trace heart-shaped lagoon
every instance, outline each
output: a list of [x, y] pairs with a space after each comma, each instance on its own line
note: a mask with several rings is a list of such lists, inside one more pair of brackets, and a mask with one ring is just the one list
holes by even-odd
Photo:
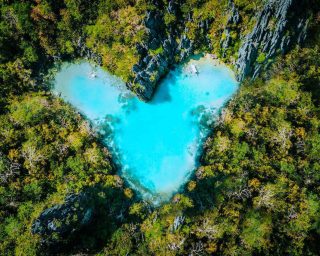
[[202, 141], [208, 134], [210, 126], [219, 110], [238, 88], [238, 84], [231, 70], [224, 66], [218, 65], [210, 57], [206, 56], [197, 60], [192, 60], [175, 68], [162, 81], [152, 100], [147, 103], [141, 101], [125, 88], [124, 83], [119, 79], [104, 71], [85, 62], [74, 64], [64, 64], [56, 76], [54, 90], [83, 113], [89, 119], [104, 132], [105, 142], [121, 166], [121, 175], [147, 199], [151, 199], [155, 202], [168, 199], [188, 178], [196, 166], [198, 152]]

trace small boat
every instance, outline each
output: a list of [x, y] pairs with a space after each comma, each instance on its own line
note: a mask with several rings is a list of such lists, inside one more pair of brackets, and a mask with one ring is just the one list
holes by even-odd
[[89, 73], [89, 78], [92, 79], [93, 79], [97, 77], [97, 73], [94, 71], [93, 71]]
[[191, 73], [195, 74], [199, 74], [198, 70], [196, 66], [197, 65], [192, 64], [190, 65], [191, 71]]

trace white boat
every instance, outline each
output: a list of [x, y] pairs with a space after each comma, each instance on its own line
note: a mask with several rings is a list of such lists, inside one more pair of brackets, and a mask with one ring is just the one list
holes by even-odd
[[89, 73], [89, 78], [92, 79], [93, 79], [97, 77], [97, 73], [94, 71], [93, 71]]
[[199, 73], [197, 68], [196, 65], [192, 64], [190, 66], [191, 70], [191, 73], [196, 74], [198, 74]]

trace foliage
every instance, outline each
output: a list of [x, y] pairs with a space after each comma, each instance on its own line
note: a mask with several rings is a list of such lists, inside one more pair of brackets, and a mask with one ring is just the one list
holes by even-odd
[[[275, 63], [264, 80], [248, 81], [242, 85], [238, 93], [230, 102], [227, 108], [223, 110], [211, 137], [207, 140], [201, 166], [197, 170], [193, 180], [188, 184], [183, 197], [175, 196], [170, 203], [163, 205], [146, 216], [141, 204], [132, 207], [130, 213], [143, 219], [134, 223], [135, 227], [128, 250], [139, 255], [141, 251], [148, 255], [279, 255], [317, 255], [320, 248], [316, 241], [320, 238], [320, 202], [320, 166], [319, 135], [320, 129], [318, 100], [313, 98], [313, 94], [318, 92], [316, 85], [320, 81], [314, 71], [314, 64], [320, 62], [309, 56], [310, 51], [317, 55], [320, 51], [313, 48], [296, 49]], [[109, 244], [104, 253], [114, 255], [119, 251], [118, 244]], [[304, 64], [304, 71], [297, 65], [292, 65], [295, 59]], [[120, 232], [128, 232], [124, 225]], [[316, 82], [311, 86], [305, 86], [311, 81]], [[117, 240], [123, 241], [124, 237], [117, 236]]]
[[107, 10], [100, 15], [99, 15], [95, 24], [87, 26], [86, 31], [88, 35], [87, 42], [88, 46], [102, 54], [103, 65], [109, 70], [120, 77], [127, 82], [132, 74], [132, 66], [138, 62], [138, 55], [135, 49], [136, 44], [144, 40], [146, 31], [143, 25], [143, 20], [145, 11], [142, 5], [142, 1], [138, 1], [137, 6], [131, 6], [129, 1], [123, 1], [129, 3], [123, 4], [124, 8]]
[[259, 56], [258, 56], [256, 61], [260, 64], [264, 63], [266, 59], [265, 53], [260, 53]]
[[[44, 93], [33, 93], [14, 98], [9, 102], [7, 114], [0, 116], [0, 153], [0, 197], [1, 238], [1, 254], [8, 255], [11, 249], [16, 246], [16, 250], [37, 250], [39, 238], [30, 234], [30, 227], [33, 221], [44, 208], [62, 202], [66, 194], [79, 192], [86, 188], [102, 186], [104, 190], [114, 188], [113, 200], [117, 200], [116, 191], [123, 185], [118, 176], [112, 175], [112, 168], [107, 149], [98, 144], [93, 130], [88, 122], [62, 101]], [[26, 240], [27, 236], [32, 238], [31, 241]]]
[[[1, 2], [0, 39], [0, 255], [48, 255], [43, 246], [43, 237], [31, 233], [31, 225], [44, 209], [63, 202], [66, 195], [87, 190], [92, 193], [98, 209], [94, 223], [65, 241], [60, 253], [69, 254], [86, 253], [104, 255], [316, 255], [320, 250], [318, 243], [320, 236], [320, 153], [320, 119], [319, 115], [320, 79], [319, 16], [310, 21], [314, 37], [305, 48], [298, 48], [273, 63], [272, 68], [256, 81], [246, 81], [234, 98], [222, 112], [210, 137], [206, 142], [200, 166], [182, 193], [174, 196], [171, 201], [156, 208], [136, 198], [130, 188], [124, 188], [122, 180], [114, 173], [108, 150], [100, 143], [99, 137], [84, 118], [68, 105], [48, 92], [43, 79], [55, 60], [69, 60], [80, 57], [100, 57], [105, 68], [127, 81], [132, 79], [132, 67], [141, 60], [136, 46], [149, 44], [150, 36], [144, 22], [147, 11], [157, 10], [163, 20], [163, 34], [170, 34], [179, 44], [183, 35], [192, 40], [195, 50], [211, 52], [230, 64], [235, 60], [242, 38], [251, 31], [256, 21], [256, 13], [260, 11], [266, 1], [233, 0], [240, 15], [239, 25], [228, 25], [231, 42], [228, 49], [222, 49], [221, 43], [225, 38], [229, 11], [229, 0], [193, 0], [179, 1], [176, 12], [168, 12], [169, 1], [129, 0], [47, 0], [25, 1], [11, 0]], [[153, 55], [162, 54], [165, 49], [160, 45], [148, 52]], [[259, 55], [256, 62], [265, 63], [265, 56]], [[142, 90], [141, 85], [133, 83], [133, 90]], [[64, 238], [50, 237], [57, 241]]]

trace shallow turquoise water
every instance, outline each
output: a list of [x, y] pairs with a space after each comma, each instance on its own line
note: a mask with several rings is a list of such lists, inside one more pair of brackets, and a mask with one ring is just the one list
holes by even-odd
[[[208, 133], [208, 129], [212, 123], [218, 111], [237, 89], [238, 85], [231, 71], [223, 66], [215, 66], [212, 60], [207, 57], [199, 60], [192, 60], [170, 72], [161, 83], [152, 101], [148, 103], [142, 102], [125, 89], [124, 83], [120, 80], [99, 68], [95, 68], [86, 62], [75, 64], [64, 64], [56, 76], [54, 90], [90, 119], [104, 134], [105, 142], [111, 150], [114, 156], [120, 163], [122, 176], [147, 199], [151, 199], [156, 202], [167, 199], [187, 180], [197, 163], [197, 153], [201, 147], [201, 142]], [[191, 74], [187, 71], [192, 63], [196, 65], [200, 74]], [[97, 75], [95, 78], [89, 77], [94, 69]]]

